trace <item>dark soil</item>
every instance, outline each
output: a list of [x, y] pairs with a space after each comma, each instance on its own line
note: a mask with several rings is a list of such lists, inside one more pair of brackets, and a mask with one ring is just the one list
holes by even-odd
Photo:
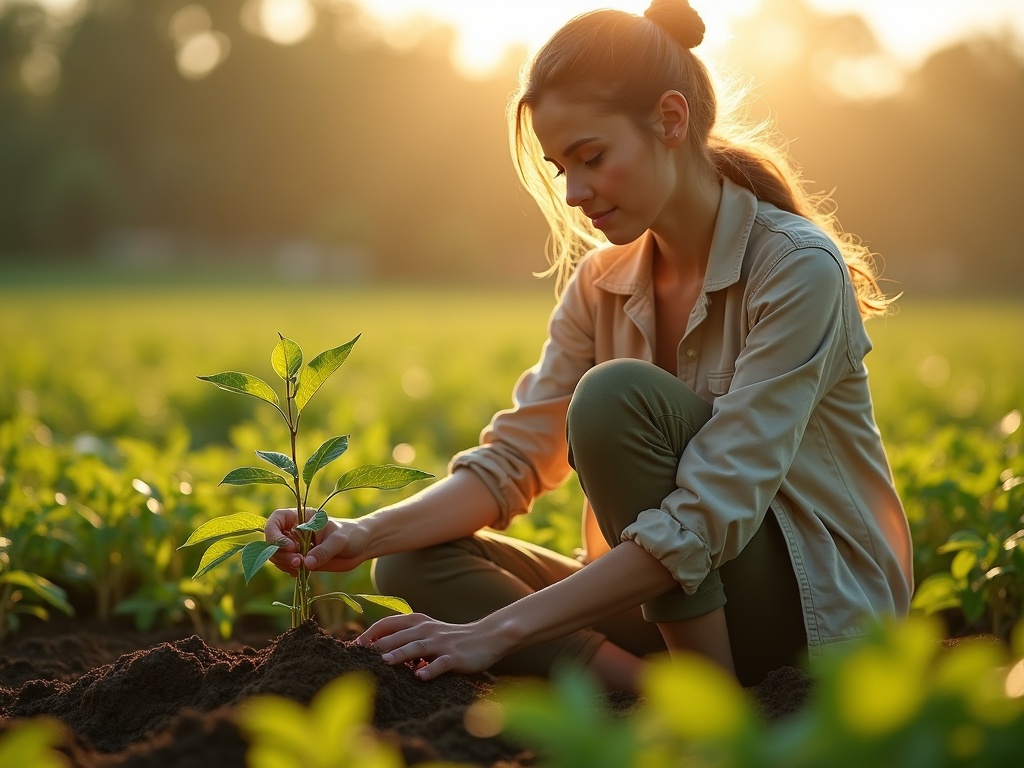
[[[538, 764], [535, 756], [525, 748], [500, 738], [474, 738], [462, 725], [465, 709], [492, 689], [496, 679], [488, 675], [446, 675], [428, 684], [415, 679], [411, 667], [387, 667], [374, 652], [308, 624], [275, 637], [245, 638], [253, 643], [214, 648], [197, 636], [141, 635], [99, 626], [80, 628], [62, 635], [51, 630], [23, 633], [0, 644], [0, 736], [19, 719], [48, 714], [68, 726], [61, 747], [73, 768], [244, 767], [247, 744], [235, 721], [236, 706], [256, 694], [277, 694], [307, 705], [320, 688], [340, 675], [360, 670], [377, 683], [373, 726], [385, 738], [399, 746], [408, 765], [435, 760], [508, 768]], [[796, 711], [809, 696], [810, 680], [797, 669], [783, 669], [748, 691], [768, 719], [776, 719]], [[637, 699], [619, 693], [605, 702], [613, 712], [628, 712]]]

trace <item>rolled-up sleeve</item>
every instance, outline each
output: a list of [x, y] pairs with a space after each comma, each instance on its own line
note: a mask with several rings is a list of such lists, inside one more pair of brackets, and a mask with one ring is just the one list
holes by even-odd
[[479, 445], [456, 455], [449, 466], [450, 473], [463, 468], [476, 472], [499, 502], [500, 515], [492, 527], [504, 530], [515, 515], [527, 512], [537, 496], [564, 483], [571, 470], [567, 458], [565, 423], [568, 404], [580, 378], [594, 363], [594, 335], [593, 320], [581, 282], [586, 279], [586, 261], [583, 261], [549, 318], [548, 335], [538, 363], [522, 374], [514, 387], [512, 408], [498, 412], [481, 434]]
[[756, 532], [793, 462], [814, 409], [837, 380], [850, 371], [848, 314], [849, 302], [854, 301], [845, 264], [838, 255], [823, 247], [800, 247], [785, 253], [751, 278], [747, 304], [747, 335], [727, 392], [716, 399], [711, 418], [686, 446], [677, 471], [677, 487], [658, 508], [641, 511], [635, 523], [623, 530], [622, 540], [633, 540], [663, 563], [687, 592], [692, 593], [712, 569], [737, 555]]

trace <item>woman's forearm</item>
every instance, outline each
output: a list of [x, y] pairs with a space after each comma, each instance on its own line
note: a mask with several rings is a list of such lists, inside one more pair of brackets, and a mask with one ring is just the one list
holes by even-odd
[[570, 576], [501, 609], [477, 622], [478, 630], [496, 641], [502, 656], [576, 631], [612, 614], [632, 608], [676, 587], [677, 583], [660, 561], [634, 542], [628, 541], [620, 544], [598, 559]]
[[403, 501], [376, 511], [358, 520], [368, 532], [369, 544], [368, 559], [421, 548], [467, 536], [495, 522], [499, 515], [498, 502], [482, 480], [471, 470], [459, 470]]

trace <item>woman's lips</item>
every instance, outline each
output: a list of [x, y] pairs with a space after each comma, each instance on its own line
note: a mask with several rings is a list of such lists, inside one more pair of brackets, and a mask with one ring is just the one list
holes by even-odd
[[600, 229], [604, 227], [608, 222], [616, 209], [614, 208], [594, 215], [590, 215], [591, 220], [594, 227]]

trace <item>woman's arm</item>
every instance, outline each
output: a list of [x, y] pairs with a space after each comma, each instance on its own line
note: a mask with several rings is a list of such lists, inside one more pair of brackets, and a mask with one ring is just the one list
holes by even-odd
[[[305, 559], [305, 566], [311, 570], [350, 570], [365, 561], [388, 554], [413, 550], [469, 535], [495, 522], [499, 513], [497, 501], [480, 478], [473, 471], [462, 470], [455, 472], [409, 498], [357, 519], [332, 519], [320, 533]], [[298, 522], [295, 509], [281, 509], [274, 512], [268, 520], [265, 535], [268, 542], [290, 537], [289, 533]], [[297, 547], [294, 542], [274, 555], [271, 561], [285, 572], [294, 573], [301, 562]]]
[[379, 620], [356, 639], [359, 644], [373, 646], [382, 651], [384, 662], [394, 665], [421, 659], [428, 662], [415, 673], [420, 679], [428, 680], [450, 671], [469, 673], [485, 670], [499, 659], [513, 652], [575, 631], [611, 614], [631, 608], [677, 586], [672, 576], [656, 558], [632, 542], [624, 542], [586, 567], [560, 581], [470, 624], [459, 625], [436, 621], [420, 614], [393, 616]]

